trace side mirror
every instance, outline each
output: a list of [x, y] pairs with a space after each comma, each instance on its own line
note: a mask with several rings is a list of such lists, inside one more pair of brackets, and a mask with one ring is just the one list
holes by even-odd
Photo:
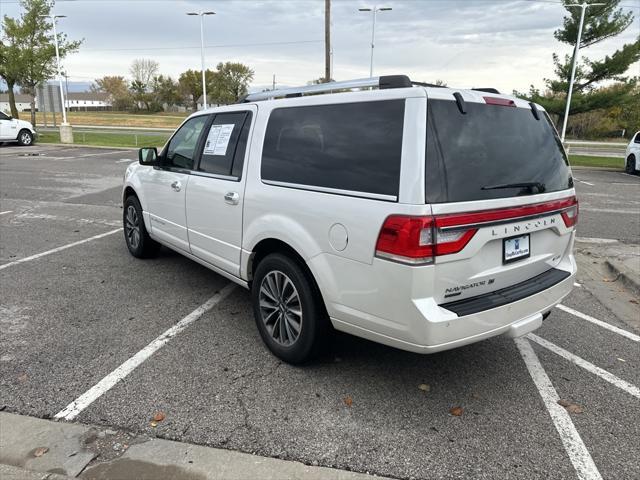
[[153, 147], [140, 148], [138, 153], [139, 161], [140, 165], [151, 165], [149, 166], [157, 165], [158, 161], [158, 155], [157, 148]]

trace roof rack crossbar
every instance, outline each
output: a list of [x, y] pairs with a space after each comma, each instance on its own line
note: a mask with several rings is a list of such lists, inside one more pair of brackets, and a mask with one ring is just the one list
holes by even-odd
[[390, 88], [411, 87], [411, 83], [407, 76], [399, 75], [397, 76], [384, 76], [358, 79], [345, 81], [331, 82], [283, 89], [260, 92], [249, 94], [240, 101], [244, 102], [248, 102], [265, 100], [277, 98], [290, 98], [296, 96], [301, 96], [306, 94], [329, 93], [337, 91], [361, 88]]

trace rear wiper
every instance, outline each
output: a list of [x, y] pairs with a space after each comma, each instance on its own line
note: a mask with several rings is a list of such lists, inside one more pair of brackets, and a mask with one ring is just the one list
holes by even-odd
[[512, 188], [524, 188], [529, 189], [532, 193], [534, 188], [537, 189], [537, 193], [543, 193], [546, 189], [545, 184], [538, 182], [523, 182], [519, 183], [515, 183], [501, 184], [486, 186], [481, 187], [481, 190], [505, 189]]

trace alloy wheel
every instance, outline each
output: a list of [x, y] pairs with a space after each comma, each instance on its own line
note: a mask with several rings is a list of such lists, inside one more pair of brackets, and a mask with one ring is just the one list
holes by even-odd
[[140, 243], [140, 226], [138, 213], [133, 205], [129, 205], [127, 208], [125, 220], [125, 229], [127, 240], [132, 249], [137, 249]]
[[259, 295], [260, 314], [267, 331], [275, 342], [284, 346], [290, 346], [295, 343], [300, 334], [302, 326], [302, 308], [299, 294], [290, 278], [282, 272], [274, 270], [269, 272], [262, 280]]

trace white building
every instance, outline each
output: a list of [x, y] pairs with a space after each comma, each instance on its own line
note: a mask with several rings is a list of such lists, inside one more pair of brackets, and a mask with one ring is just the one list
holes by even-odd
[[[16, 107], [19, 112], [29, 111], [31, 107], [31, 97], [28, 95], [19, 94], [15, 94]], [[4, 93], [0, 95], [0, 111], [10, 113], [9, 95]]]
[[109, 98], [109, 95], [105, 93], [87, 92], [69, 92], [66, 100], [66, 104], [69, 111], [97, 111], [112, 110], [112, 104]]

